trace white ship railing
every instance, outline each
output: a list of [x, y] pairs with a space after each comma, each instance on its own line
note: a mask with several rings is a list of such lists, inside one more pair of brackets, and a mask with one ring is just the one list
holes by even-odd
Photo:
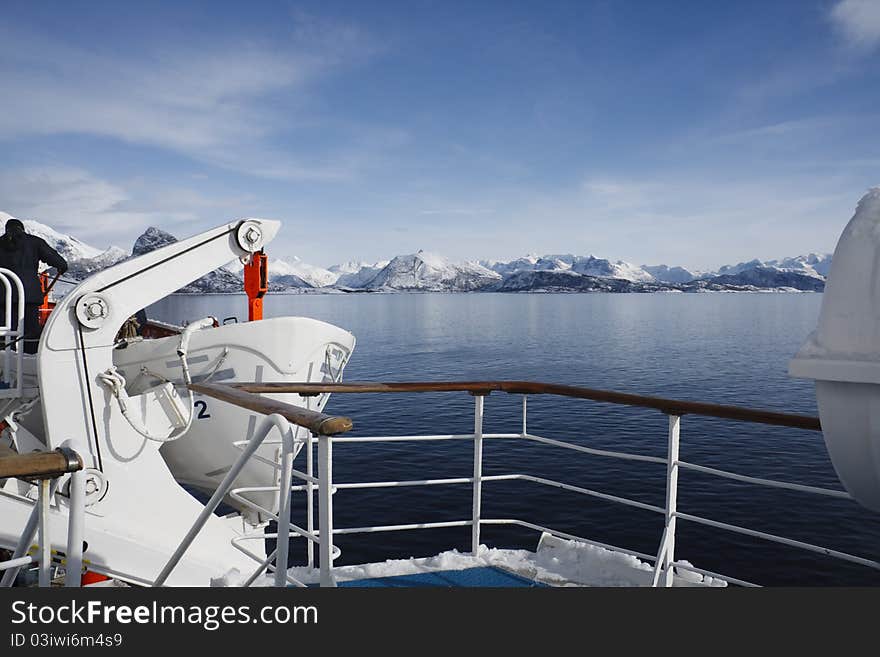
[[[331, 536], [471, 526], [472, 553], [478, 553], [482, 526], [511, 524], [565, 539], [581, 541], [633, 556], [654, 564], [652, 586], [672, 586], [675, 571], [689, 571], [743, 586], [756, 586], [751, 582], [697, 567], [676, 558], [676, 528], [680, 519], [793, 547], [879, 570], [878, 561], [813, 544], [680, 511], [677, 500], [679, 472], [684, 469], [734, 481], [850, 500], [847, 492], [751, 476], [683, 461], [678, 457], [681, 440], [681, 416], [687, 413], [821, 431], [817, 418], [812, 417], [617, 393], [564, 386], [518, 382], [481, 382], [473, 383], [341, 384], [213, 384], [194, 386], [201, 393], [224, 399], [223, 389], [234, 389], [237, 395], [267, 392], [284, 392], [308, 395], [361, 392], [430, 392], [464, 390], [474, 395], [474, 433], [408, 436], [308, 436], [305, 440], [306, 472], [292, 470], [291, 475], [305, 482], [289, 489], [307, 493], [307, 527], [285, 526], [286, 511], [270, 515], [280, 523], [277, 534], [253, 534], [239, 538], [237, 546], [261, 564], [247, 584], [271, 567], [275, 554], [263, 559], [241, 547], [242, 542], [280, 536], [303, 537], [307, 543], [307, 566], [314, 567], [314, 543], [319, 547], [322, 586], [334, 586], [333, 561], [339, 554]], [[485, 483], [518, 480], [556, 488], [663, 515], [663, 532], [655, 555], [611, 545], [516, 518], [488, 518], [482, 514], [482, 490]], [[666, 458], [590, 448], [534, 434], [528, 431], [528, 398], [530, 394], [556, 394], [658, 409], [668, 414], [667, 451]], [[538, 443], [587, 455], [664, 465], [667, 496], [663, 507], [546, 478], [523, 473], [484, 475], [483, 441], [496, 439]], [[468, 477], [339, 483], [333, 481], [333, 445], [404, 441], [412, 442], [473, 441], [473, 475]], [[336, 490], [436, 486], [440, 485], [472, 485], [472, 517], [461, 520], [337, 528], [333, 526], [332, 496]], [[484, 398], [493, 390], [522, 394], [521, 429], [518, 433], [483, 433]], [[234, 499], [264, 514], [268, 511], [247, 499], [246, 493], [276, 490], [268, 486], [233, 489]], [[314, 528], [312, 490], [319, 489], [319, 530]], [[304, 585], [277, 571], [275, 583]], [[313, 442], [318, 443], [318, 473], [313, 475]], [[278, 553], [283, 549], [284, 540], [278, 540]], [[280, 490], [285, 491], [284, 474]], [[280, 557], [275, 563], [286, 564]]]
[[[9, 269], [0, 268], [0, 277], [4, 290], [4, 318], [3, 323], [0, 327], [0, 339], [3, 351], [3, 381], [4, 387], [0, 389], [0, 398], [17, 398], [22, 396], [22, 363], [24, 332], [24, 318], [25, 300], [23, 285], [19, 277]], [[18, 300], [13, 305], [13, 295]], [[13, 317], [17, 319], [13, 328]]]
[[[287, 574], [289, 537], [302, 536], [308, 540], [310, 559], [314, 543], [320, 543], [321, 586], [332, 586], [331, 572], [333, 557], [332, 531], [322, 539], [319, 533], [311, 531], [313, 519], [310, 514], [309, 529], [303, 529], [290, 522], [290, 501], [293, 477], [308, 481], [311, 514], [311, 487], [320, 483], [319, 490], [320, 521], [322, 527], [331, 527], [332, 505], [329, 483], [331, 479], [330, 435], [347, 431], [353, 426], [350, 419], [329, 416], [312, 410], [238, 391], [228, 386], [204, 383], [189, 385], [193, 391], [209, 391], [220, 399], [267, 415], [249, 440], [237, 443], [242, 449], [242, 454], [232, 466], [168, 561], [154, 581], [152, 586], [163, 586], [209, 518], [228, 495], [235, 495], [264, 515], [275, 518], [278, 523], [278, 534], [251, 533], [233, 541], [233, 545], [259, 563], [258, 569], [248, 581], [249, 585], [267, 569], [274, 569], [274, 586], [306, 586]], [[241, 493], [250, 489], [233, 489], [233, 483], [250, 459], [261, 460], [281, 470], [277, 486], [256, 487], [251, 490], [278, 492], [278, 512], [274, 513], [241, 497]], [[293, 459], [304, 441], [297, 439], [295, 430], [292, 425], [310, 430], [308, 442], [309, 470], [305, 473], [292, 469]], [[264, 559], [242, 547], [240, 542], [246, 538], [263, 540], [287, 536], [288, 540], [277, 540], [277, 549]], [[277, 429], [282, 447], [280, 463], [271, 462], [255, 453], [260, 446], [274, 444], [266, 439], [273, 429]], [[319, 463], [323, 476], [320, 481], [311, 474], [312, 452], [311, 434], [319, 434]]]
[[[257, 531], [235, 538], [233, 545], [254, 559], [257, 567], [244, 584], [250, 585], [268, 570], [274, 573], [275, 586], [306, 586], [287, 572], [289, 538], [305, 538], [306, 565], [314, 570], [316, 546], [320, 586], [335, 586], [333, 561], [341, 555], [333, 536], [455, 527], [471, 527], [471, 550], [478, 555], [483, 526], [511, 525], [620, 552], [653, 563], [653, 586], [672, 586], [676, 571], [688, 571], [744, 586], [755, 586], [751, 582], [697, 567], [676, 558], [676, 529], [680, 519], [793, 547], [878, 570], [878, 561], [821, 546], [688, 513], [678, 509], [678, 474], [683, 469], [740, 482], [850, 500], [847, 492], [751, 476], [683, 461], [679, 457], [682, 415], [689, 413], [820, 431], [818, 418], [561, 386], [518, 382], [436, 384], [192, 384], [193, 390], [267, 415], [251, 438], [238, 444], [243, 451], [153, 583], [163, 586], [217, 506], [228, 496], [278, 522], [277, 533]], [[483, 487], [494, 482], [516, 480], [552, 487], [662, 515], [665, 522], [655, 555], [604, 543], [517, 518], [486, 517], [482, 510]], [[474, 395], [474, 431], [466, 434], [371, 436], [341, 436], [353, 426], [348, 418], [334, 417], [260, 396], [258, 392], [290, 392], [306, 396], [334, 392], [407, 392], [436, 391], [439, 386], [443, 391], [464, 390]], [[554, 394], [658, 409], [668, 414], [667, 451], [665, 458], [592, 448], [534, 434], [528, 429], [528, 399], [530, 394]], [[62, 477], [70, 473], [67, 551], [61, 560], [67, 569], [66, 586], [81, 584], [85, 481], [80, 457], [64, 447], [56, 452], [0, 457], [0, 478], [13, 477], [38, 480], [38, 499], [12, 558], [0, 564], [3, 586], [10, 586], [21, 566], [40, 564], [39, 585], [49, 585], [53, 557], [49, 532], [49, 508]], [[664, 466], [666, 495], [663, 507], [527, 473], [484, 474], [484, 441], [489, 440], [532, 442], [587, 455]], [[333, 445], [403, 441], [410, 442], [470, 441], [473, 445], [473, 471], [471, 476], [383, 481], [335, 482], [333, 475]], [[472, 492], [471, 516], [460, 520], [334, 528], [333, 499], [335, 491], [469, 484]], [[522, 395], [520, 428], [517, 433], [484, 433], [485, 398], [493, 389]], [[250, 458], [268, 462], [280, 472], [277, 485], [233, 488], [235, 479]], [[292, 492], [306, 493], [306, 528], [291, 523], [290, 502]], [[249, 492], [277, 492], [279, 506], [274, 513], [247, 498]], [[246, 542], [276, 538], [277, 548], [265, 558], [245, 548]], [[256, 455], [258, 447], [271, 444], [282, 446], [279, 464]], [[304, 447], [306, 454], [304, 471], [293, 469], [294, 456]], [[37, 534], [36, 555], [28, 553]], [[313, 502], [317, 488], [317, 519]], [[279, 439], [267, 439], [277, 429]]]
[[12, 587], [20, 568], [35, 564], [39, 566], [38, 584], [42, 587], [50, 587], [53, 561], [52, 540], [50, 533], [50, 505], [64, 477], [70, 474], [67, 489], [69, 502], [66, 552], [59, 560], [66, 570], [65, 587], [79, 587], [81, 583], [83, 560], [83, 542], [85, 515], [86, 478], [81, 457], [72, 449], [65, 446], [51, 452], [35, 452], [27, 454], [14, 454], [0, 458], [0, 480], [11, 478], [35, 481], [37, 486], [37, 499], [17, 545], [10, 559], [0, 562], [0, 570], [3, 574], [0, 580], [0, 587]]

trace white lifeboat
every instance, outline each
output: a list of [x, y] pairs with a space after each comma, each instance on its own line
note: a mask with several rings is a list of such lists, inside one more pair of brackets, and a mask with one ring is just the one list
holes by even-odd
[[822, 303], [818, 325], [790, 364], [789, 371], [793, 377], [814, 379], [821, 423], [827, 450], [840, 480], [848, 492], [860, 503], [871, 510], [880, 511], [880, 187], [871, 189], [860, 201], [855, 214], [844, 230], [836, 247]]

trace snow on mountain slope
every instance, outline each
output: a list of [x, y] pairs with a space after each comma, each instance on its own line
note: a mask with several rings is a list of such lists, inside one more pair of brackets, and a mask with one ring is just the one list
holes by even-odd
[[530, 255], [524, 257], [509, 261], [483, 260], [478, 262], [480, 265], [501, 275], [506, 276], [517, 271], [534, 271], [540, 259], [540, 256]]
[[[288, 282], [299, 280], [305, 283], [307, 287], [324, 287], [332, 285], [336, 282], [337, 274], [321, 267], [306, 263], [296, 256], [289, 259], [283, 258], [274, 258], [270, 256], [268, 263], [268, 275], [270, 281], [276, 281], [281, 284]], [[225, 266], [231, 271], [240, 274], [243, 268], [240, 262], [234, 261]], [[300, 284], [294, 284], [293, 287], [304, 287]]]
[[328, 271], [340, 275], [356, 273], [366, 266], [368, 266], [368, 263], [360, 261], [349, 261], [347, 262], [333, 265], [328, 268]]
[[832, 259], [832, 254], [824, 254], [810, 253], [810, 254], [776, 260], [768, 261], [766, 265], [774, 267], [783, 271], [787, 271], [820, 278], [826, 278], [830, 270]]
[[333, 285], [339, 276], [324, 268], [304, 262], [296, 255], [290, 258], [279, 258], [275, 260], [270, 260], [269, 269], [270, 280], [275, 277], [293, 275], [303, 280], [313, 287], [322, 287]]
[[156, 249], [169, 245], [178, 241], [173, 235], [156, 227], [151, 226], [135, 240], [132, 250], [132, 256], [134, 257], [146, 254]]
[[[31, 220], [23, 220], [26, 231], [43, 239], [68, 261], [90, 259], [96, 258], [107, 252], [86, 244], [72, 236], [60, 233], [48, 226], [39, 222]], [[0, 211], [0, 232], [5, 232], [5, 226], [7, 221], [16, 217]]]
[[389, 290], [460, 291], [469, 291], [478, 290], [501, 280], [501, 275], [476, 263], [453, 264], [444, 257], [422, 251], [415, 254], [398, 256], [391, 260], [367, 285], [368, 289]]
[[619, 260], [615, 262], [604, 259], [597, 258], [592, 255], [588, 257], [575, 257], [571, 266], [572, 271], [590, 276], [626, 280], [634, 282], [650, 282], [655, 280], [652, 275], [636, 265]]
[[[676, 266], [637, 266], [621, 260], [613, 261], [592, 256], [560, 255], [529, 255], [509, 261], [488, 260], [456, 264], [441, 256], [422, 251], [375, 263], [352, 261], [325, 268], [305, 263], [298, 257], [269, 259], [269, 277], [272, 290], [306, 291], [315, 288], [330, 292], [355, 289], [390, 291], [398, 290], [459, 291], [485, 290], [518, 291], [549, 289], [558, 290], [657, 291], [667, 289], [686, 291], [706, 290], [779, 289], [821, 290], [830, 270], [832, 255], [815, 253], [766, 261], [756, 259], [722, 267], [714, 272], [703, 273]], [[41, 237], [67, 259], [70, 266], [67, 278], [79, 280], [129, 257], [123, 249], [111, 247], [103, 251], [36, 221], [24, 220], [27, 232]], [[242, 264], [235, 261], [183, 289], [188, 292], [241, 292]], [[139, 255], [176, 241], [174, 236], [156, 227], [149, 227], [135, 242], [132, 255]], [[0, 233], [12, 216], [0, 211]], [[630, 284], [614, 284], [613, 279]]]
[[509, 275], [498, 285], [494, 289], [500, 292], [625, 292], [637, 291], [633, 286], [638, 284], [626, 280], [607, 277], [600, 277], [583, 274], [569, 270], [541, 270], [519, 270]]
[[678, 283], [687, 283], [700, 277], [700, 273], [691, 271], [679, 266], [670, 267], [664, 264], [654, 266], [642, 265], [641, 269], [652, 276], [657, 282]]
[[571, 271], [595, 277], [618, 278], [623, 280], [649, 282], [654, 280], [653, 276], [642, 268], [627, 262], [619, 260], [615, 262], [590, 256], [577, 256], [570, 254], [562, 255], [546, 255], [542, 256], [530, 255], [507, 262], [501, 261], [481, 261], [480, 264], [505, 277], [519, 271]]
[[724, 265], [715, 272], [709, 273], [705, 276], [735, 276], [753, 269], [773, 269], [783, 272], [790, 272], [821, 279], [826, 278], [830, 270], [832, 259], [832, 254], [824, 254], [810, 253], [810, 254], [776, 260], [763, 261], [756, 259], [746, 262], [742, 262], [735, 265]]
[[743, 270], [736, 274], [727, 274], [701, 279], [692, 283], [705, 289], [735, 289], [739, 287], [750, 287], [758, 290], [763, 289], [783, 289], [818, 292], [824, 290], [825, 282], [821, 277], [811, 276], [803, 273], [783, 270], [773, 267], [752, 267]]
[[[33, 220], [22, 220], [25, 228], [28, 233], [42, 238], [68, 262], [69, 269], [65, 278], [81, 279], [86, 277], [92, 273], [113, 265], [128, 257], [128, 253], [119, 247], [112, 246], [104, 251], [89, 245], [70, 235], [63, 234], [44, 224]], [[4, 212], [0, 212], [0, 233], [5, 232], [6, 221], [16, 217]]]
[[[178, 292], [189, 293], [241, 292], [243, 288], [242, 280], [240, 275], [222, 267], [181, 288]], [[150, 227], [136, 239], [132, 251], [132, 257], [140, 256], [167, 245], [179, 241], [173, 235], [156, 227]]]
[[309, 289], [314, 289], [313, 285], [298, 276], [294, 274], [272, 275], [270, 272], [270, 284], [278, 286], [281, 289], [290, 289], [294, 288]]
[[78, 280], [82, 280], [94, 273], [100, 271], [116, 264], [128, 258], [129, 256], [128, 252], [118, 247], [113, 246], [93, 258], [85, 258], [76, 260], [67, 258], [69, 267], [68, 271], [65, 275], [65, 278], [72, 278]]
[[334, 286], [341, 288], [362, 288], [367, 286], [377, 275], [381, 271], [389, 264], [389, 261], [382, 261], [370, 264], [362, 262], [350, 262], [330, 267], [329, 271], [339, 274]]
[[761, 260], [755, 259], [747, 262], [743, 262], [733, 265], [722, 265], [716, 272], [707, 272], [707, 277], [722, 276], [734, 276], [746, 270], [765, 266]]

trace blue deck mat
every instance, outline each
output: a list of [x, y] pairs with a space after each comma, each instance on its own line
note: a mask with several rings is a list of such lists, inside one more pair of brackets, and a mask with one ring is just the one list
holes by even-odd
[[526, 578], [495, 567], [476, 567], [462, 570], [437, 571], [406, 575], [383, 577], [339, 582], [338, 587], [375, 587], [379, 588], [414, 587], [546, 587], [547, 585]]

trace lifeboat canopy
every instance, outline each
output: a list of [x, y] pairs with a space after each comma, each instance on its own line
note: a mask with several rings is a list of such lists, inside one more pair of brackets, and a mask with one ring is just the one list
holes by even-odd
[[858, 502], [872, 510], [880, 512], [880, 187], [870, 190], [859, 202], [855, 214], [842, 233], [834, 253], [822, 302], [818, 325], [790, 364], [789, 372], [793, 377], [815, 379], [818, 407], [826, 447], [839, 478], [846, 489]]

